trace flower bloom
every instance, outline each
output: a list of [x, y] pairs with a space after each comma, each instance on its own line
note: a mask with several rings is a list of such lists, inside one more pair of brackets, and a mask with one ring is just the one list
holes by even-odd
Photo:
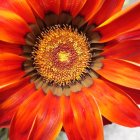
[[140, 126], [140, 111], [137, 105], [140, 101], [140, 20], [140, 2], [120, 12], [125, 0], [33, 0], [1, 0], [0, 7], [0, 127], [6, 127], [10, 129], [9, 136], [11, 140], [55, 140], [62, 129], [66, 132], [69, 140], [103, 140], [103, 126], [106, 122], [103, 123], [103, 118], [118, 124], [129, 127], [136, 127]]

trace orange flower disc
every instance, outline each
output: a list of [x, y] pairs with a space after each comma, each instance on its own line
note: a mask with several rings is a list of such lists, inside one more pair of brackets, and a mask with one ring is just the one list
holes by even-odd
[[61, 27], [59, 26], [55, 26], [41, 33], [42, 37], [41, 39], [40, 37], [38, 43], [36, 43], [36, 47], [33, 52], [33, 57], [35, 61], [35, 66], [38, 71], [40, 74], [44, 79], [45, 80], [49, 82], [53, 82], [56, 84], [61, 86], [70, 84], [73, 81], [82, 79], [81, 78], [83, 74], [84, 76], [85, 69], [91, 64], [89, 64], [91, 53], [90, 55], [89, 48], [90, 44], [89, 44], [87, 39], [85, 35], [81, 33], [81, 34], [76, 30], [71, 28], [70, 26]]

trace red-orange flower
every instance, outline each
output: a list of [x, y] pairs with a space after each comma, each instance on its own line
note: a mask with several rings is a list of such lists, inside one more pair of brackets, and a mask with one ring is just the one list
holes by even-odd
[[0, 127], [5, 127], [10, 128], [9, 140], [54, 140], [63, 128], [70, 140], [103, 140], [103, 117], [110, 121], [124, 126], [133, 127], [140, 126], [140, 111], [136, 104], [140, 102], [140, 48], [140, 15], [140, 2], [125, 10], [120, 11], [125, 0], [81, 0], [53, 0], [1, 0], [0, 7]]

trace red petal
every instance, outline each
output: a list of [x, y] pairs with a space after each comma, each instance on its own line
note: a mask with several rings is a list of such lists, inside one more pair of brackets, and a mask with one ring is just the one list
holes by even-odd
[[114, 86], [108, 82], [105, 82], [101, 80], [97, 79], [98, 80], [95, 80], [94, 84], [90, 89], [89, 95], [90, 93], [90, 95], [95, 97], [101, 111], [101, 112], [105, 117], [113, 122], [129, 127], [133, 127], [140, 126], [140, 111], [136, 104], [121, 90]]
[[2, 53], [0, 56], [0, 67], [1, 65], [0, 74], [0, 86], [3, 86], [10, 83], [15, 81], [15, 80], [19, 79], [25, 75], [25, 73], [26, 72], [22, 71], [22, 64], [24, 60], [25, 62], [25, 58], [24, 57], [13, 54], [7, 53]]
[[103, 22], [116, 13], [121, 10], [124, 3], [124, 0], [105, 0], [105, 1], [100, 9], [96, 15], [91, 19], [90, 23], [94, 23], [98, 25], [102, 23]]
[[9, 60], [9, 62], [12, 58], [13, 61], [20, 61], [18, 62], [22, 61], [25, 61], [27, 59], [25, 57], [14, 54], [8, 53], [1, 53], [0, 58], [0, 60]]
[[42, 2], [44, 6], [45, 12], [51, 12], [49, 11], [56, 13], [54, 14], [59, 14], [60, 10], [60, 0], [42, 0]]
[[88, 96], [89, 95], [85, 96], [82, 92], [78, 93], [72, 93], [70, 97], [70, 99], [74, 115], [76, 123], [76, 124], [81, 135], [83, 139], [93, 140], [102, 140], [103, 138], [103, 130], [101, 116], [99, 113], [99, 111], [97, 105], [94, 100], [95, 99]]
[[[1, 87], [0, 90], [0, 103], [3, 102], [14, 93], [21, 89], [22, 88], [29, 83], [29, 79], [27, 76], [27, 78], [20, 80], [17, 81], [11, 84], [4, 87]], [[0, 126], [3, 127], [8, 127], [10, 124], [10, 122], [8, 121], [1, 124], [0, 122]], [[11, 116], [12, 118], [12, 115], [8, 115]]]
[[10, 140], [25, 140], [27, 139], [32, 125], [38, 110], [37, 106], [40, 104], [42, 100], [45, 95], [43, 94], [42, 90], [39, 90], [37, 91], [31, 95], [28, 99], [24, 101], [20, 107], [19, 107], [17, 112], [14, 117], [11, 124], [10, 131]]
[[6, 86], [4, 85], [9, 84], [21, 78], [25, 75], [25, 72], [20, 69], [16, 69], [18, 70], [12, 70], [8, 71], [0, 72], [0, 86]]
[[19, 55], [23, 54], [21, 53], [23, 52], [21, 47], [19, 46], [21, 45], [12, 44], [0, 41], [0, 53], [6, 53], [4, 52], [9, 53], [13, 53]]
[[12, 70], [21, 69], [22, 67], [22, 63], [27, 59], [24, 57], [13, 54], [7, 53], [3, 53], [1, 54], [0, 55], [0, 69], [1, 67], [0, 72]]
[[[45, 17], [44, 13], [45, 15], [44, 8], [42, 2], [42, 0], [27, 0], [27, 2], [32, 8], [35, 12], [40, 18], [44, 19], [44, 15]], [[54, 7], [55, 7], [55, 6], [54, 5]]]
[[[134, 61], [132, 62], [140, 63], [140, 50], [139, 52], [140, 48], [140, 41], [138, 40], [131, 40], [127, 41], [120, 43], [117, 44], [113, 47], [109, 49], [102, 53], [102, 55], [106, 57], [107, 58], [117, 58], [125, 60]], [[139, 59], [133, 59], [137, 57]]]
[[31, 9], [27, 3], [26, 0], [19, 0], [21, 1], [17, 0], [1, 0], [1, 7], [4, 8], [8, 9], [13, 11], [19, 15], [23, 18], [29, 23], [35, 23], [36, 21]]
[[64, 11], [70, 11], [71, 7], [72, 0], [61, 0], [61, 10]]
[[80, 15], [84, 16], [86, 21], [90, 20], [96, 13], [100, 8], [102, 6], [103, 2], [103, 0], [87, 0], [84, 6], [80, 12]]
[[60, 131], [62, 127], [62, 110], [61, 97], [55, 96], [50, 93], [48, 93], [45, 98], [41, 105], [40, 106], [37, 116], [36, 121], [35, 119], [34, 125], [31, 132], [29, 139], [30, 140], [44, 140], [42, 139], [49, 140], [54, 140], [56, 138]]
[[26, 77], [26, 78], [18, 80], [10, 84], [3, 87], [0, 87], [0, 102], [2, 102], [12, 95], [13, 94], [22, 88], [26, 85], [29, 84], [30, 80], [29, 77]]
[[98, 73], [105, 78], [111, 81], [120, 85], [121, 85], [132, 88], [136, 89], [140, 89], [140, 76], [137, 75], [140, 75], [140, 67], [134, 65], [126, 62], [124, 61], [112, 59], [113, 60], [105, 59], [101, 62], [103, 62], [103, 66], [102, 69], [98, 70], [97, 69], [97, 73]]
[[87, 0], [81, 0], [83, 1], [79, 0], [61, 0], [61, 10], [63, 11], [70, 12], [73, 17], [74, 17], [78, 14], [85, 4]]
[[70, 103], [70, 98], [68, 97], [64, 97], [64, 105], [63, 105], [64, 107], [64, 111], [63, 116], [64, 114], [63, 119], [63, 126], [69, 139], [70, 140], [82, 140], [82, 139], [81, 135], [80, 135], [76, 125], [72, 109]]
[[135, 90], [129, 89], [131, 90], [125, 91], [137, 104], [140, 104], [140, 90]]
[[129, 95], [137, 104], [140, 104], [140, 90], [136, 90], [129, 88], [121, 86], [119, 86], [119, 88]]
[[106, 42], [113, 39], [117, 36], [120, 35], [120, 34], [137, 27], [138, 25], [139, 27], [140, 20], [139, 16], [140, 10], [140, 3], [136, 3], [138, 4], [131, 7], [128, 9], [122, 11], [118, 13], [109, 19], [99, 26], [96, 30], [100, 32], [102, 36], [101, 40], [99, 41], [103, 42]]
[[139, 30], [135, 30], [133, 31], [129, 31], [125, 33], [120, 35], [116, 38], [115, 39], [108, 42], [106, 42], [106, 46], [104, 47], [104, 51], [105, 51], [111, 48], [112, 47], [113, 47], [118, 44], [126, 41], [137, 40], [139, 40], [140, 38], [140, 31]]
[[35, 90], [34, 84], [29, 84], [25, 86], [18, 91], [14, 93], [10, 96], [6, 98], [6, 99], [1, 102], [0, 103], [0, 115], [1, 113], [0, 122], [0, 126], [2, 126], [6, 124], [6, 125], [9, 124], [9, 123], [11, 120], [13, 116], [20, 104], [30, 96]]
[[118, 42], [117, 43], [122, 41], [129, 40], [139, 40], [140, 38], [140, 29], [138, 28], [132, 31], [129, 31], [123, 34], [122, 34], [113, 40], [114, 41]]
[[30, 31], [30, 30], [27, 24], [21, 17], [10, 11], [0, 9], [0, 26], [1, 24], [0, 29], [0, 40], [3, 41], [13, 43], [21, 44], [25, 44], [25, 40], [24, 37], [28, 31], [29, 33]]

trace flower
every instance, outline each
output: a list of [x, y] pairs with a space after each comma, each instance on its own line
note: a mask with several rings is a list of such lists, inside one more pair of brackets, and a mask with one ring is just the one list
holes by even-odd
[[140, 23], [140, 2], [132, 6], [125, 10], [121, 11], [124, 0], [115, 0], [113, 1], [107, 0], [76, 0], [11, 0], [1, 0], [0, 9], [0, 90], [0, 127], [5, 127], [10, 128], [9, 136], [11, 140], [54, 140], [63, 128], [70, 140], [103, 140], [103, 117], [112, 122], [129, 127], [136, 127], [140, 126], [140, 111], [137, 105], [140, 101], [140, 56]]

